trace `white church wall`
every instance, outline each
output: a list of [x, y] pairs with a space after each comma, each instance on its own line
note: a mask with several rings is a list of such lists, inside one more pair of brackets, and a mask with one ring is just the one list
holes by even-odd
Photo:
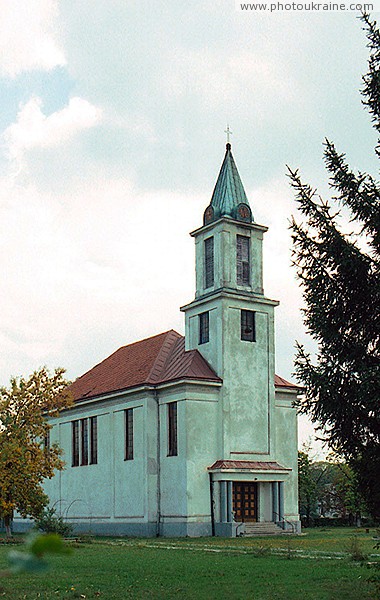
[[[254, 304], [243, 299], [229, 298], [223, 300], [224, 325], [225, 329], [223, 338], [224, 352], [226, 358], [224, 362], [223, 381], [224, 433], [225, 451], [231, 453], [231, 458], [252, 459], [252, 455], [264, 455], [270, 452], [269, 432], [270, 418], [273, 402], [273, 387], [269, 382], [274, 379], [274, 368], [271, 338], [272, 314], [273, 310], [271, 306], [265, 307], [268, 311], [263, 310], [263, 304]], [[240, 331], [241, 327], [241, 309], [254, 310], [256, 326], [256, 342], [241, 341]]]
[[159, 468], [157, 418], [158, 410], [157, 400], [153, 392], [145, 404], [144, 437], [142, 441], [143, 447], [140, 452], [144, 453], [145, 446], [146, 460], [145, 466], [146, 474], [146, 483], [145, 512], [146, 520], [150, 523], [157, 523], [158, 500], [157, 496]]
[[258, 488], [259, 486], [259, 493], [258, 516], [258, 522], [268, 522], [272, 521], [272, 482], [260, 482]]
[[186, 413], [187, 421], [187, 508], [189, 517], [202, 521], [210, 521], [211, 512], [210, 489], [209, 476], [207, 468], [213, 464], [218, 457], [218, 411], [217, 398], [207, 401], [187, 400], [187, 409]]
[[[223, 312], [219, 303], [216, 299], [215, 301], [209, 301], [207, 305], [203, 308], [201, 304], [189, 312], [189, 316], [186, 320], [186, 349], [198, 349], [207, 361], [219, 376], [223, 369], [223, 353], [220, 352], [220, 345], [223, 334]], [[209, 341], [199, 345], [199, 314], [205, 311], [209, 311]]]
[[113, 421], [114, 465], [112, 469], [114, 480], [114, 517], [128, 519], [145, 519], [146, 515], [146, 505], [145, 501], [147, 489], [146, 472], [145, 468], [146, 460], [146, 448], [144, 436], [144, 406], [133, 407], [134, 435], [134, 447], [133, 460], [125, 460], [124, 436], [125, 420], [123, 409], [114, 411], [113, 416]]
[[[223, 408], [224, 433], [223, 437], [224, 455], [247, 452], [246, 458], [252, 458], [252, 454], [263, 455], [272, 450], [268, 441], [269, 429], [269, 419], [273, 412], [274, 396], [274, 386], [268, 383], [274, 381], [274, 328], [273, 305], [260, 302], [255, 303], [242, 297], [225, 297], [207, 301], [205, 308], [201, 302], [186, 311], [186, 334], [188, 338], [189, 348], [197, 348], [223, 379], [223, 387], [221, 392]], [[256, 342], [242, 341], [240, 336], [241, 324], [241, 309], [256, 310]], [[209, 309], [209, 323], [210, 331], [208, 343], [199, 344], [199, 314]]]
[[[147, 435], [147, 419], [149, 399], [140, 393], [128, 395], [109, 401], [107, 411], [104, 402], [89, 406], [79, 406], [70, 412], [70, 419], [63, 415], [57, 419], [51, 432], [51, 442], [57, 441], [64, 451], [65, 469], [52, 479], [45, 482], [44, 487], [52, 505], [66, 518], [74, 522], [81, 521], [81, 530], [86, 530], [86, 522], [89, 530], [97, 523], [103, 522], [105, 533], [110, 526], [106, 522], [146, 522], [150, 519], [156, 522], [157, 512], [156, 490], [157, 468], [154, 456], [157, 456], [157, 434], [153, 435], [154, 440], [150, 440], [151, 434]], [[72, 467], [72, 421], [92, 416], [97, 416], [98, 441], [97, 446], [97, 464]], [[125, 460], [125, 420], [124, 411], [129, 408], [133, 408], [134, 430], [134, 460]], [[153, 401], [152, 419], [148, 431], [155, 430], [156, 416], [155, 404]], [[154, 447], [153, 456], [148, 457], [148, 449]], [[148, 489], [149, 482], [153, 486], [154, 492]]]
[[276, 391], [276, 408], [275, 406], [276, 424], [277, 452], [278, 460], [284, 466], [292, 469], [284, 484], [284, 509], [285, 519], [292, 521], [298, 521], [298, 462], [297, 439], [297, 418], [296, 409], [292, 407], [292, 402], [297, 398], [294, 393]]
[[51, 440], [55, 441], [58, 429], [59, 433], [57, 440], [64, 451], [63, 457], [66, 463], [66, 468], [52, 479], [45, 482], [44, 488], [50, 499], [50, 504], [58, 507], [56, 512], [61, 512], [67, 519], [84, 519], [88, 520], [109, 518], [109, 515], [113, 513], [113, 503], [114, 495], [112, 471], [112, 438], [109, 433], [112, 428], [112, 413], [108, 412], [100, 414], [92, 413], [91, 416], [97, 416], [98, 424], [98, 464], [72, 467], [71, 445], [72, 427], [71, 422], [78, 418], [83, 418], [87, 416], [81, 411], [80, 415], [70, 415], [70, 421], [61, 419], [59, 423], [53, 427]]
[[187, 499], [186, 492], [187, 488], [186, 471], [186, 404], [184, 400], [177, 400], [177, 424], [178, 456], [168, 456], [168, 428], [167, 403], [165, 398], [160, 405], [160, 429], [161, 433], [160, 438], [161, 458], [160, 465], [161, 487], [160, 494], [161, 516], [162, 521], [176, 522], [182, 521], [187, 512]]

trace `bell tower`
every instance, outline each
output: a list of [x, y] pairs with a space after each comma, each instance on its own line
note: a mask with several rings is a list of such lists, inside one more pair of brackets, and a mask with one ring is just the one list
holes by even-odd
[[251, 209], [231, 151], [231, 144], [227, 142], [225, 155], [210, 203], [205, 210], [203, 217], [203, 227], [190, 234], [195, 238], [196, 248], [196, 299], [222, 289], [253, 293], [263, 295], [262, 252], [262, 246], [263, 234], [268, 228], [254, 223]]
[[279, 302], [265, 298], [263, 286], [263, 263], [262, 248], [263, 236], [268, 228], [255, 222], [228, 140], [224, 158], [209, 205], [205, 209], [202, 226], [190, 234], [195, 239], [196, 257], [196, 285], [195, 300], [180, 309], [185, 313], [187, 350], [196, 349], [200, 352], [223, 380], [220, 402], [221, 437], [220, 452], [225, 459], [258, 459], [272, 455], [275, 443], [271, 428], [271, 423], [274, 406], [274, 308]]

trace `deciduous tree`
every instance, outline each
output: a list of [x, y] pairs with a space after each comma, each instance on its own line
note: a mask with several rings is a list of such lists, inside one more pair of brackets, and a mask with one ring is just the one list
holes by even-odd
[[305, 517], [307, 525], [310, 525], [312, 517], [316, 511], [317, 505], [317, 491], [315, 479], [313, 476], [312, 464], [308, 455], [307, 449], [298, 452], [298, 476], [299, 510], [302, 517]]
[[10, 532], [10, 523], [15, 509], [24, 517], [37, 516], [49, 501], [43, 490], [42, 484], [44, 479], [53, 477], [55, 470], [63, 469], [64, 463], [61, 458], [61, 451], [57, 444], [49, 444], [49, 433], [51, 426], [48, 421], [49, 417], [57, 416], [59, 411], [71, 405], [71, 397], [68, 391], [63, 369], [56, 369], [52, 375], [44, 367], [31, 375], [28, 379], [12, 377], [9, 388], [0, 388], [0, 515], [4, 520], [8, 536]]

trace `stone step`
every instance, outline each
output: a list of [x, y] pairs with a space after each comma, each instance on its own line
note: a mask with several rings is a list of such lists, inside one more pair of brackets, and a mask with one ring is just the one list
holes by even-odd
[[262, 528], [270, 528], [277, 527], [279, 526], [275, 523], [271, 522], [261, 522], [257, 523], [245, 523], [245, 527], [248, 528], [257, 528], [255, 529]]
[[283, 529], [276, 524], [272, 522], [262, 522], [258, 523], [245, 523], [245, 531], [244, 536], [247, 537], [258, 535], [280, 535], [284, 533]]

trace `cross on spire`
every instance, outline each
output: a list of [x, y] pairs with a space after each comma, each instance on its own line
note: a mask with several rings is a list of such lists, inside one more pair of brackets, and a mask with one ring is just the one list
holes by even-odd
[[227, 125], [227, 130], [226, 128], [225, 132], [227, 135], [227, 144], [230, 144], [230, 135], [232, 135], [232, 131], [230, 129], [228, 123]]

